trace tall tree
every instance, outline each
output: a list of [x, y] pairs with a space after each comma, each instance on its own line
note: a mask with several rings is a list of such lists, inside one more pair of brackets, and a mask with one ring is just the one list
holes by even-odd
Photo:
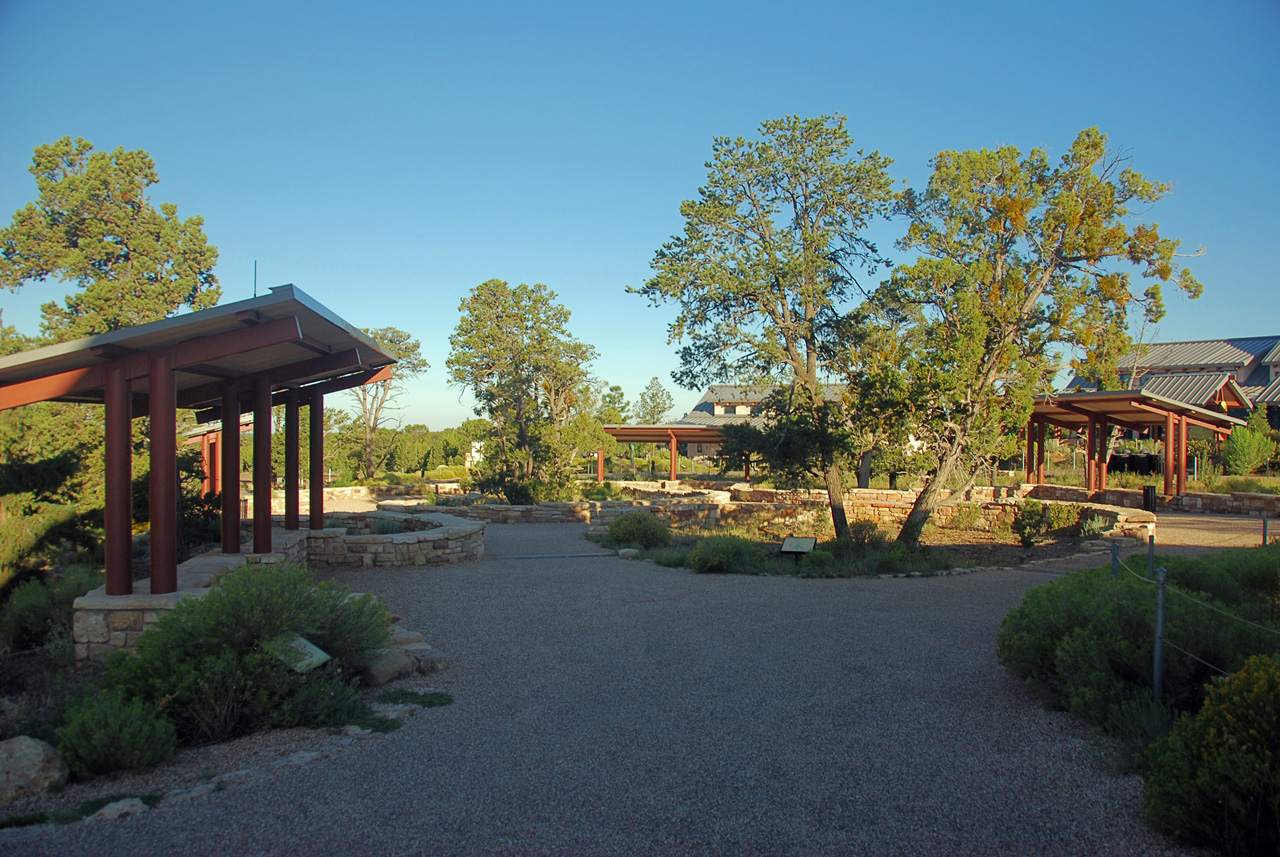
[[662, 423], [674, 405], [674, 400], [672, 396], [661, 384], [659, 378], [655, 376], [641, 393], [637, 401], [634, 413], [634, 417], [639, 424], [646, 425], [654, 425]]
[[75, 283], [79, 291], [67, 297], [61, 306], [53, 301], [42, 306], [44, 332], [56, 340], [65, 340], [161, 319], [186, 306], [199, 310], [215, 305], [221, 295], [213, 272], [218, 250], [208, 244], [201, 217], [179, 218], [176, 205], [163, 203], [158, 210], [152, 206], [145, 190], [159, 181], [154, 162], [145, 151], [94, 152], [89, 141], [67, 138], [36, 148], [30, 172], [35, 176], [40, 198], [16, 212], [10, 225], [0, 231], [0, 285], [14, 290], [27, 283], [53, 278]]
[[394, 422], [391, 415], [394, 400], [403, 392], [406, 381], [429, 369], [429, 364], [421, 355], [420, 342], [404, 331], [393, 326], [375, 329], [364, 328], [363, 332], [398, 358], [391, 380], [356, 387], [350, 391], [355, 403], [354, 413], [360, 430], [361, 470], [365, 479], [374, 479], [377, 470], [394, 449], [394, 432], [379, 432]]
[[459, 306], [461, 318], [450, 340], [451, 350], [447, 362], [450, 383], [469, 389], [476, 399], [475, 412], [490, 419], [493, 425], [492, 446], [485, 454], [505, 485], [565, 484], [574, 458], [591, 434], [577, 419], [592, 412], [591, 380], [587, 367], [597, 354], [593, 347], [577, 340], [567, 330], [570, 312], [556, 301], [556, 294], [543, 284], [512, 286], [493, 278], [473, 288]]
[[596, 414], [599, 421], [604, 424], [622, 424], [627, 422], [630, 404], [626, 399], [622, 387], [618, 385], [610, 385], [602, 394]]
[[[1145, 317], [1159, 319], [1162, 283], [1172, 282], [1194, 298], [1202, 287], [1175, 258], [1179, 242], [1160, 236], [1157, 225], [1134, 221], [1134, 211], [1159, 201], [1169, 188], [1129, 169], [1127, 156], [1108, 149], [1106, 137], [1094, 128], [1083, 131], [1056, 165], [1038, 148], [1024, 157], [1016, 148], [941, 153], [932, 160], [933, 174], [924, 192], [905, 191], [898, 204], [910, 227], [899, 247], [922, 253], [917, 262], [897, 268], [876, 295], [877, 305], [913, 314], [920, 344], [911, 357], [905, 394], [922, 426], [929, 427], [937, 466], [917, 500], [898, 538], [913, 546], [949, 480], [1007, 440], [1007, 430], [1025, 425], [1033, 395], [1048, 391], [1059, 361], [1054, 346], [1090, 348], [1102, 320], [1114, 328], [1136, 300], [1146, 305]], [[1141, 294], [1135, 294], [1134, 276], [1152, 282]]]
[[[797, 387], [796, 402], [807, 402], [814, 411], [807, 424], [818, 427], [827, 399], [822, 381], [839, 349], [837, 323], [858, 282], [859, 270], [873, 272], [881, 260], [875, 246], [861, 234], [873, 219], [885, 213], [892, 197], [887, 158], [854, 150], [842, 116], [790, 117], [763, 122], [758, 140], [715, 138], [707, 180], [697, 199], [681, 203], [685, 231], [664, 244], [651, 263], [655, 274], [640, 290], [656, 305], [670, 300], [680, 309], [670, 328], [670, 341], [682, 343], [677, 382], [691, 390], [719, 380], [777, 381]], [[839, 458], [833, 458], [822, 467], [837, 537], [848, 535]]]

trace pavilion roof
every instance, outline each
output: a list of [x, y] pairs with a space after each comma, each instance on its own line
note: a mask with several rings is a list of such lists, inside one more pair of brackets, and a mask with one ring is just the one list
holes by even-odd
[[290, 284], [272, 288], [270, 294], [106, 333], [50, 345], [0, 358], [0, 410], [37, 401], [102, 402], [105, 371], [109, 365], [125, 366], [135, 397], [145, 396], [151, 356], [167, 352], [173, 355], [179, 407], [193, 408], [217, 406], [226, 382], [269, 373], [273, 390], [309, 388], [322, 382], [326, 393], [370, 382], [398, 358], [297, 288]]
[[1035, 400], [1032, 418], [1041, 418], [1051, 424], [1074, 430], [1082, 429], [1092, 420], [1106, 419], [1111, 424], [1137, 429], [1164, 424], [1168, 413], [1178, 418], [1185, 416], [1190, 424], [1221, 432], [1229, 432], [1232, 428], [1246, 424], [1241, 419], [1144, 390], [1072, 392], [1042, 397]]

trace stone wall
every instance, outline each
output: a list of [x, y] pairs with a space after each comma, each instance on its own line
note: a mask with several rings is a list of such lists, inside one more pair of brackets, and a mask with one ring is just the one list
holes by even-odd
[[[1273, 518], [1280, 517], [1280, 495], [1253, 493], [1214, 494], [1208, 493], [1187, 493], [1170, 497], [1156, 493], [1156, 510], [1210, 514], [1233, 514]], [[1117, 489], [1089, 492], [1082, 488], [1045, 484], [1026, 487], [1029, 496], [1035, 499], [1060, 500], [1075, 502], [1098, 502], [1126, 508], [1142, 508], [1142, 494], [1141, 490]]]
[[[194, 557], [178, 567], [178, 591], [154, 595], [149, 592], [149, 580], [136, 581], [133, 595], [107, 596], [104, 586], [75, 600], [73, 607], [73, 640], [77, 660], [103, 661], [113, 651], [131, 649], [140, 635], [184, 599], [203, 597], [216, 576], [247, 564], [304, 563], [311, 565], [352, 565], [362, 567], [418, 567], [478, 560], [483, 556], [484, 523], [430, 513], [420, 516], [389, 511], [335, 516], [351, 526], [319, 530], [273, 531], [273, 552], [226, 554], [217, 551]], [[405, 532], [376, 535], [378, 519], [396, 521]], [[282, 517], [273, 522], [282, 527]]]

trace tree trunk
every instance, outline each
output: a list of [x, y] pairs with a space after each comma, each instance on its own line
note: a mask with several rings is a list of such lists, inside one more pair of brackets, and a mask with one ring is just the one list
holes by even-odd
[[844, 503], [844, 498], [842, 486], [842, 474], [838, 465], [833, 461], [825, 469], [823, 475], [829, 497], [833, 525], [837, 539], [847, 539], [849, 535], [849, 528]]
[[898, 536], [898, 540], [913, 549], [918, 548], [920, 535], [925, 525], [939, 504], [938, 495], [953, 473], [962, 449], [962, 444], [957, 437], [939, 463], [939, 467], [933, 476], [929, 478], [914, 504]]
[[858, 488], [863, 489], [868, 489], [871, 476], [871, 461], [873, 453], [873, 449], [868, 449], [860, 454], [857, 480]]

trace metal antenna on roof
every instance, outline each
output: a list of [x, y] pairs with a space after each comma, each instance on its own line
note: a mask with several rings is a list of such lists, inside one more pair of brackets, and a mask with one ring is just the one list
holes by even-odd
[[255, 259], [254, 264], [253, 294], [254, 298], [258, 297], [257, 296], [257, 262]]

